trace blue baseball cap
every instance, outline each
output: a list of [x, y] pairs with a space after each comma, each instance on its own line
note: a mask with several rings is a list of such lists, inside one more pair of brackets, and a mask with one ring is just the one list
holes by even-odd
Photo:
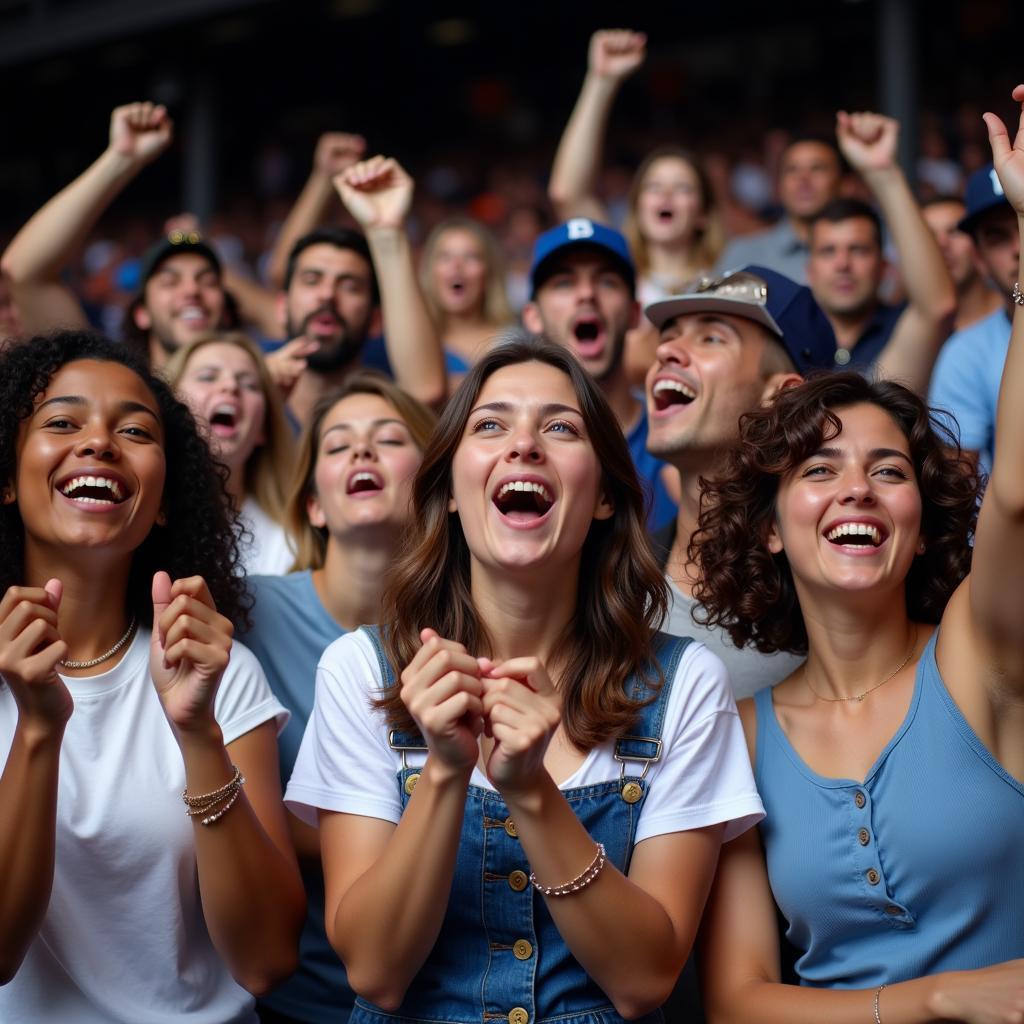
[[756, 265], [749, 265], [717, 277], [703, 277], [691, 283], [684, 293], [653, 303], [645, 309], [646, 315], [659, 329], [679, 315], [704, 312], [720, 312], [751, 320], [762, 325], [780, 341], [801, 374], [817, 369], [834, 369], [837, 344], [832, 326], [814, 298], [810, 289], [775, 271]]
[[554, 256], [566, 250], [580, 248], [597, 249], [612, 257], [630, 288], [631, 292], [635, 290], [635, 267], [626, 239], [620, 232], [587, 218], [573, 218], [539, 235], [535, 243], [529, 277], [531, 299], [535, 296], [538, 289], [550, 275]]
[[994, 169], [993, 164], [989, 163], [971, 174], [966, 184], [965, 199], [966, 213], [957, 225], [959, 229], [973, 236], [974, 232], [983, 216], [991, 210], [1004, 206], [1009, 207], [1003, 188]]

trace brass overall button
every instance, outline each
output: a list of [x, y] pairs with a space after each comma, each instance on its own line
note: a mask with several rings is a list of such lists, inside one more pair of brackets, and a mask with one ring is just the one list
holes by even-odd
[[509, 837], [517, 838], [518, 834], [516, 826], [511, 817], [507, 817], [504, 823], [504, 829]]
[[508, 1013], [508, 1020], [509, 1024], [528, 1024], [529, 1020], [529, 1014], [527, 1010], [521, 1007], [515, 1007]]
[[413, 773], [406, 778], [404, 785], [404, 789], [406, 794], [411, 796], [421, 776], [419, 773]]
[[512, 890], [519, 892], [524, 891], [529, 883], [528, 875], [524, 872], [520, 870], [513, 870], [508, 877], [508, 883]]
[[533, 950], [532, 944], [528, 940], [520, 939], [513, 944], [513, 953], [516, 958], [520, 960], [527, 960], [532, 956]]
[[634, 804], [641, 799], [643, 792], [642, 788], [637, 782], [628, 782], [621, 788], [621, 796], [624, 801], [629, 804]]

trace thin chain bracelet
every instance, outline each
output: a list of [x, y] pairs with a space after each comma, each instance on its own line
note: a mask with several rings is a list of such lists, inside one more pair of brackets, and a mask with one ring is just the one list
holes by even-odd
[[1017, 305], [1024, 305], [1024, 292], [1021, 288], [1019, 282], [1015, 282], [1011, 294], [1011, 300]]
[[241, 792], [241, 786], [239, 785], [232, 794], [230, 798], [227, 802], [221, 809], [210, 815], [201, 819], [201, 824], [205, 826], [212, 825], [230, 810], [237, 800]]
[[600, 874], [606, 863], [606, 853], [604, 844], [598, 843], [594, 859], [586, 869], [574, 879], [560, 885], [552, 886], [543, 886], [537, 880], [535, 873], [530, 873], [529, 880], [533, 887], [546, 896], [564, 896], [580, 890], [588, 885]]
[[874, 996], [874, 1004], [873, 1004], [875, 1024], [882, 1024], [880, 1013], [880, 998], [881, 992], [888, 986], [885, 984], [881, 984], [876, 990]]
[[218, 802], [228, 796], [232, 790], [245, 782], [240, 770], [236, 765], [232, 764], [233, 774], [229, 782], [218, 789], [209, 793], [196, 796], [189, 796], [187, 787], [182, 790], [182, 800], [187, 806], [192, 808], [205, 807]]

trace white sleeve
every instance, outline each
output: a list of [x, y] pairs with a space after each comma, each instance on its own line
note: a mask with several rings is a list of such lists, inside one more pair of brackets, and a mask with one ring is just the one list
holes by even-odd
[[720, 659], [700, 643], [692, 642], [681, 657], [666, 710], [662, 734], [663, 758], [652, 767], [650, 789], [637, 825], [636, 842], [665, 833], [695, 829], [722, 822], [727, 824], [722, 842], [728, 842], [757, 823], [765, 813], [753, 779], [747, 746], [725, 667]]
[[402, 811], [397, 782], [398, 758], [387, 742], [388, 728], [383, 713], [371, 708], [370, 699], [382, 684], [378, 662], [370, 640], [358, 632], [342, 636], [326, 649], [317, 668], [314, 709], [307, 724], [285, 796], [286, 806], [304, 822], [316, 826], [318, 809], [378, 818], [398, 824]]
[[214, 715], [221, 728], [225, 746], [268, 720], [275, 719], [278, 735], [283, 730], [291, 714], [273, 695], [261, 666], [253, 653], [236, 639], [232, 645], [229, 663], [223, 674], [215, 698]]

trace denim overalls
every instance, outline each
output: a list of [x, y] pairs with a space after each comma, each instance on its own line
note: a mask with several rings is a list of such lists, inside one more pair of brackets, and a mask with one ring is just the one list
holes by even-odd
[[[601, 989], [586, 974], [563, 941], [540, 894], [528, 883], [530, 868], [517, 837], [515, 825], [498, 793], [470, 784], [448, 907], [436, 944], [406, 993], [402, 1006], [391, 1014], [357, 998], [349, 1024], [488, 1024], [620, 1024], [624, 1022]], [[604, 844], [609, 861], [625, 873], [629, 865], [638, 818], [649, 789], [644, 777], [650, 763], [660, 758], [662, 724], [673, 679], [688, 640], [657, 633], [653, 649], [666, 681], [654, 702], [641, 709], [632, 735], [617, 740], [614, 754], [623, 767], [617, 780], [561, 791], [590, 835]], [[403, 754], [403, 767], [396, 776], [404, 809], [418, 780], [420, 769], [405, 765], [406, 752], [426, 750], [419, 733], [391, 732], [390, 745]], [[385, 686], [393, 680], [376, 627], [363, 627], [374, 642]], [[647, 685], [634, 675], [627, 683], [635, 699], [648, 693]], [[664, 1021], [661, 1011], [642, 1017], [649, 1024]]]

